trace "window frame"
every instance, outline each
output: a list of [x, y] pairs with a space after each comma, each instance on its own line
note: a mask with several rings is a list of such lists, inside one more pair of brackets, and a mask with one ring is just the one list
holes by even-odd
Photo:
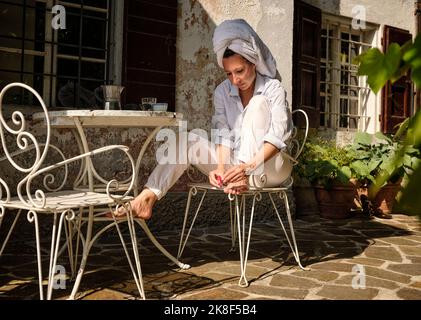
[[[22, 9], [22, 27], [23, 31], [22, 35], [18, 37], [14, 37], [1, 34], [0, 39], [10, 39], [22, 42], [19, 47], [12, 47], [0, 46], [0, 52], [12, 53], [20, 55], [22, 61], [27, 56], [40, 56], [44, 57], [43, 66], [43, 73], [37, 72], [33, 69], [30, 71], [25, 71], [25, 65], [21, 62], [19, 70], [9, 70], [0, 66], [0, 71], [18, 75], [21, 82], [25, 82], [25, 76], [38, 76], [42, 77], [42, 96], [47, 105], [54, 108], [79, 108], [80, 87], [79, 85], [72, 107], [57, 106], [57, 83], [58, 79], [72, 79], [77, 83], [94, 80], [98, 82], [108, 83], [113, 69], [110, 58], [112, 43], [111, 35], [112, 33], [114, 4], [110, 0], [106, 0], [106, 8], [102, 8], [73, 3], [59, 0], [36, 0], [29, 4], [25, 1], [21, 3], [15, 3], [4, 0], [0, 0], [0, 3], [18, 7]], [[73, 55], [58, 53], [58, 47], [64, 45], [58, 42], [58, 33], [63, 31], [52, 29], [51, 22], [53, 18], [52, 9], [53, 5], [63, 5], [66, 9], [73, 8], [80, 9], [80, 26], [78, 43], [77, 47], [78, 55]], [[89, 46], [83, 45], [81, 36], [83, 31], [83, 17], [89, 16], [89, 12], [98, 12], [107, 13], [105, 18], [92, 18], [101, 20], [105, 22], [105, 44], [104, 48], [94, 48]], [[44, 12], [45, 24], [44, 36], [43, 40], [36, 39], [35, 35], [33, 39], [28, 38], [25, 32], [26, 12], [28, 9], [39, 10], [36, 3], [41, 3], [45, 4]], [[81, 62], [89, 62], [100, 63], [104, 65], [104, 75], [103, 79], [89, 79], [82, 77], [81, 70]], [[78, 61], [78, 72], [76, 77], [70, 77], [58, 73], [57, 67], [59, 59]], [[82, 56], [82, 49], [92, 49], [104, 51], [104, 58], [102, 59]], [[26, 42], [38, 43], [42, 44], [44, 51], [25, 49]], [[21, 104], [25, 104], [25, 97], [21, 94], [19, 98]], [[35, 86], [35, 78], [31, 86]], [[66, 18], [70, 14], [66, 11]]]
[[[352, 19], [345, 17], [322, 13], [321, 37], [320, 40], [323, 47], [323, 38], [325, 38], [325, 57], [321, 54], [320, 63], [321, 76], [320, 83], [320, 128], [331, 129], [338, 131], [353, 131], [366, 130], [373, 116], [368, 113], [368, 108], [367, 104], [369, 99], [370, 91], [366, 81], [366, 77], [357, 76], [357, 66], [350, 61], [342, 62], [340, 59], [342, 43], [359, 45], [357, 55], [363, 52], [363, 48], [367, 49], [376, 45], [377, 41], [379, 26], [375, 24], [366, 22], [366, 29], [362, 30], [357, 30], [352, 28]], [[350, 110], [350, 101], [357, 101], [357, 114]], [[347, 79], [346, 83], [342, 83], [341, 77], [343, 72], [347, 73]], [[341, 110], [341, 101], [346, 101], [346, 113]], [[352, 45], [348, 45], [347, 58], [351, 57]], [[356, 96], [351, 95], [349, 88], [353, 88], [358, 91]], [[331, 59], [330, 42], [332, 42], [332, 50], [335, 55], [335, 59]], [[357, 79], [357, 85], [351, 84], [351, 77]], [[346, 94], [340, 93], [343, 87], [347, 87]], [[348, 39], [342, 38], [342, 33], [348, 34]], [[353, 40], [352, 36], [358, 36], [360, 40]], [[349, 125], [354, 118], [355, 126]], [[346, 125], [341, 125], [341, 121], [345, 119]], [[332, 36], [328, 35], [332, 30]], [[331, 76], [328, 75], [330, 71]]]

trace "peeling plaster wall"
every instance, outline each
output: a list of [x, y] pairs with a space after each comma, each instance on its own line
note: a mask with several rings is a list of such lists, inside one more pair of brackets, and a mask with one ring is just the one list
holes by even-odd
[[349, 0], [345, 1], [335, 0], [303, 0], [307, 3], [320, 8], [322, 11], [343, 16], [352, 17], [353, 15], [352, 11], [355, 6], [360, 5], [366, 7], [366, 19], [368, 22], [375, 23], [382, 25], [386, 24], [408, 30], [414, 35], [415, 33], [414, 0], [386, 0], [382, 1], [364, 0]]
[[231, 1], [217, 0], [180, 0], [178, 10], [177, 60], [176, 81], [176, 107], [178, 112], [182, 112], [188, 121], [189, 129], [198, 128], [210, 131], [210, 121], [213, 111], [212, 98], [215, 87], [225, 79], [225, 74], [217, 64], [212, 45], [212, 37], [215, 27], [226, 19], [243, 18], [254, 28], [271, 50], [277, 62], [279, 72], [283, 85], [287, 91], [289, 103], [292, 90], [292, 40], [293, 18], [293, 0], [235, 0]]

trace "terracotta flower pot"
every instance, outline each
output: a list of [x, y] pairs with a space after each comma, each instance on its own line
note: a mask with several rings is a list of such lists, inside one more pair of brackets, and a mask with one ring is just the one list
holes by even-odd
[[[393, 212], [393, 206], [396, 201], [395, 199], [397, 194], [401, 188], [401, 180], [396, 183], [389, 183], [382, 187], [377, 194], [371, 201], [374, 207], [380, 209], [385, 214], [389, 214]], [[368, 196], [368, 187], [359, 187], [358, 190], [358, 196], [361, 197], [361, 195]]]
[[342, 219], [350, 217], [350, 211], [354, 204], [354, 198], [356, 194], [356, 186], [352, 183], [345, 185], [335, 185], [328, 189], [322, 186], [314, 186], [319, 209], [321, 217], [331, 219]]
[[294, 184], [293, 188], [293, 192], [295, 200], [296, 212], [297, 217], [313, 215], [318, 215], [319, 213], [317, 202], [315, 194], [315, 189], [309, 183], [308, 185], [302, 184], [298, 185]]

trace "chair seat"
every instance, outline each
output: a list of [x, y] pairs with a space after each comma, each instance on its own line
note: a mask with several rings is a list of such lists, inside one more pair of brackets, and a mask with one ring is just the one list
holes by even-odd
[[[288, 187], [284, 186], [278, 186], [280, 187], [262, 188], [250, 187], [248, 191], [246, 192], [241, 193], [243, 194], [253, 194], [256, 192], [274, 192], [285, 191], [289, 189]], [[212, 185], [208, 183], [188, 183], [188, 187], [190, 188], [194, 187], [198, 189], [212, 191], [219, 192], [223, 192], [223, 188], [219, 188]]]
[[39, 212], [43, 212], [60, 211], [91, 206], [106, 205], [114, 203], [114, 200], [104, 193], [91, 192], [77, 191], [70, 190], [68, 191], [63, 191], [47, 193], [45, 194], [46, 198], [46, 205], [42, 208], [37, 208], [30, 204], [27, 197], [24, 197], [28, 204], [24, 206], [18, 197], [14, 197], [7, 203], [0, 202], [0, 204], [9, 209], [20, 209], [33, 210]]

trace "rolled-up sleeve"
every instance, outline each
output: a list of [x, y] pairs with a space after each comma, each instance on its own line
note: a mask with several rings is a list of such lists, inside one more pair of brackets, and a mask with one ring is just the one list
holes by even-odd
[[286, 93], [278, 81], [274, 81], [268, 91], [269, 91], [268, 98], [271, 103], [271, 122], [269, 130], [264, 137], [264, 141], [268, 142], [272, 144], [280, 150], [286, 149], [286, 142], [289, 138], [291, 134], [292, 128], [292, 119], [291, 115], [286, 98]]
[[214, 93], [213, 101], [214, 105], [214, 114], [212, 118], [212, 139], [216, 145], [223, 145], [228, 147], [232, 149], [234, 142], [234, 137], [229, 127], [227, 119], [223, 97], [222, 98], [223, 92], [221, 87], [217, 87]]

